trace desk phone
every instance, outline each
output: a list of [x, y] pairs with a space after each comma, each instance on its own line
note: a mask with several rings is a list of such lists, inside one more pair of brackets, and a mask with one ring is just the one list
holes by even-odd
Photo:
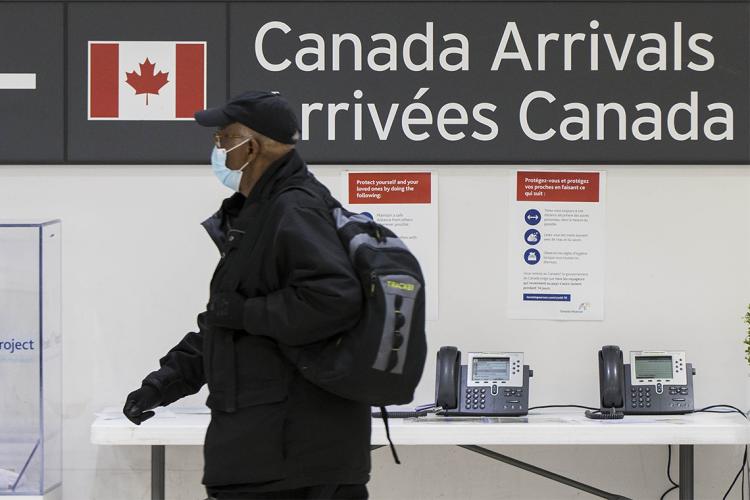
[[623, 364], [623, 353], [618, 346], [604, 346], [599, 352], [600, 399], [602, 412], [608, 410], [613, 419], [618, 415], [655, 415], [692, 413], [694, 409], [693, 377], [696, 371], [691, 364], [686, 362], [686, 353], [681, 351], [630, 351], [630, 364]]
[[442, 409], [439, 414], [451, 416], [519, 416], [528, 414], [529, 388], [529, 379], [533, 374], [528, 365], [524, 365], [523, 352], [477, 352], [467, 353], [467, 364], [461, 365], [461, 352], [454, 346], [441, 347], [437, 355], [436, 380], [436, 406]]
[[694, 404], [693, 377], [695, 371], [691, 364], [685, 361], [685, 352], [677, 351], [630, 351], [630, 364], [624, 364], [625, 388], [625, 405], [622, 411], [626, 414], [677, 414], [694, 412]]

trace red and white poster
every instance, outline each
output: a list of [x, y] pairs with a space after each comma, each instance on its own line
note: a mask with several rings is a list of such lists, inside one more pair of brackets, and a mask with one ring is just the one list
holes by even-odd
[[419, 261], [425, 280], [426, 320], [438, 320], [438, 221], [437, 174], [429, 171], [395, 171], [361, 172], [349, 171], [342, 173], [342, 203], [351, 211], [365, 214], [394, 231], [403, 241]]
[[593, 171], [576, 172], [570, 171], [517, 171], [511, 186], [511, 200], [509, 228], [509, 287], [508, 312], [510, 318], [519, 319], [591, 320], [604, 320], [604, 256], [605, 172]]
[[134, 41], [90, 41], [88, 47], [88, 120], [193, 120], [193, 113], [206, 107], [206, 42]]

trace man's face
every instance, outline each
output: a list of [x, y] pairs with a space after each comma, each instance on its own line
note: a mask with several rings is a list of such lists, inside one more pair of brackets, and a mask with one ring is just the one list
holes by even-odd
[[218, 130], [214, 137], [217, 147], [223, 148], [227, 150], [232, 150], [227, 153], [226, 165], [229, 169], [236, 170], [242, 167], [248, 159], [250, 151], [250, 142], [248, 141], [252, 136], [249, 128], [239, 123], [234, 122]]

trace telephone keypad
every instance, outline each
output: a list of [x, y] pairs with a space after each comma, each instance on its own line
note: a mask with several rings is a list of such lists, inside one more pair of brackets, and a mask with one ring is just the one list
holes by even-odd
[[486, 402], [486, 388], [466, 388], [466, 398], [465, 407], [468, 411], [468, 409], [484, 409]]
[[623, 411], [625, 415], [682, 414], [694, 411], [692, 376], [693, 372], [692, 366], [680, 359], [674, 363], [674, 373], [682, 371], [687, 379], [687, 384], [679, 385], [672, 383], [680, 377], [675, 376], [670, 379], [657, 377], [636, 379], [631, 378], [636, 374], [628, 363], [623, 366], [624, 378], [623, 382], [624, 394], [624, 406]]
[[630, 403], [633, 408], [651, 408], [651, 387], [645, 386], [647, 387], [631, 387], [631, 398]]
[[[524, 396], [524, 392], [523, 388], [503, 388], [501, 394], [498, 387], [497, 395], [490, 395], [490, 406], [492, 406], [492, 400], [496, 397], [504, 397], [505, 401], [503, 405], [503, 410], [523, 410], [524, 406], [522, 400]], [[486, 388], [466, 388], [464, 408], [467, 410], [485, 410], [487, 407], [487, 393]]]
[[[629, 387], [629, 399], [626, 400], [626, 411], [630, 410], [637, 414], [641, 411], [649, 413], [687, 413], [693, 411], [693, 404], [689, 385], [666, 385], [657, 383], [653, 386], [633, 386]], [[662, 390], [658, 390], [660, 385]]]
[[[468, 385], [472, 383], [467, 380], [468, 370], [466, 365], [461, 365], [461, 371], [459, 381], [460, 392], [458, 394], [460, 400], [457, 408], [446, 408], [444, 414], [451, 415], [484, 416], [525, 415], [527, 411], [529, 390], [527, 385], [520, 385], [509, 386], [507, 381], [503, 383], [494, 383], [490, 381], [481, 385]], [[526, 367], [519, 362], [519, 372], [524, 374], [524, 384], [528, 384], [528, 375], [526, 375]]]

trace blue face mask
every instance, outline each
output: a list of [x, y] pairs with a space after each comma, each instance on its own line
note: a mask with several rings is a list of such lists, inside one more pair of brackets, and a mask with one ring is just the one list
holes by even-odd
[[219, 148], [214, 146], [211, 156], [211, 163], [214, 174], [223, 185], [236, 192], [239, 191], [240, 181], [242, 176], [242, 172], [249, 162], [246, 162], [239, 170], [232, 170], [226, 166], [227, 153], [249, 141], [251, 139], [247, 139], [229, 149]]

